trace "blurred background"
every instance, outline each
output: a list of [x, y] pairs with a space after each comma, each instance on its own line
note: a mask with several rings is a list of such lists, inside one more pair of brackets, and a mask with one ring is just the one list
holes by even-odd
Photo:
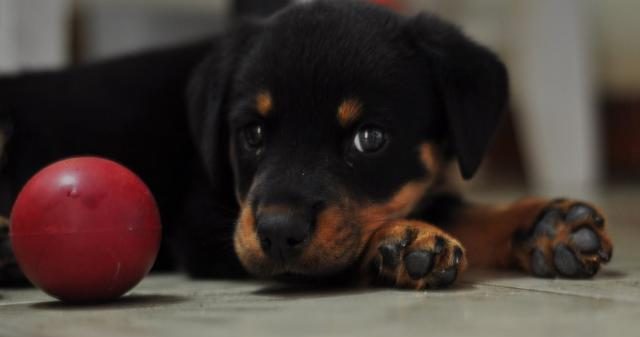
[[[508, 115], [501, 127], [489, 156], [470, 188], [499, 190], [513, 188], [543, 195], [576, 196], [593, 199], [603, 190], [618, 193], [637, 189], [640, 178], [640, 19], [640, 1], [634, 0], [403, 0], [373, 1], [410, 15], [425, 10], [434, 12], [460, 25], [471, 36], [494, 49], [506, 62], [511, 72], [512, 98]], [[295, 0], [0, 0], [0, 74], [43, 69], [52, 69], [104, 59], [145, 49], [166, 46], [204, 37], [223, 30], [236, 18], [248, 15], [266, 16]]]

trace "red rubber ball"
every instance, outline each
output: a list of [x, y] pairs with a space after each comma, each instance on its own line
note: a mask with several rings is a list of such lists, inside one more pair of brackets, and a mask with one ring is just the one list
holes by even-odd
[[11, 212], [10, 238], [17, 261], [28, 279], [47, 293], [61, 300], [69, 302], [93, 302], [114, 299], [124, 294], [133, 287], [148, 273], [154, 262], [160, 245], [161, 229], [159, 212], [151, 192], [135, 174], [121, 165], [109, 160], [93, 157], [79, 157], [59, 161], [43, 169], [29, 180], [18, 196]]

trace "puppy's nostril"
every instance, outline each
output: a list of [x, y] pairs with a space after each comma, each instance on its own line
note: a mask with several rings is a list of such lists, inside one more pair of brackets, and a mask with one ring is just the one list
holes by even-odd
[[267, 238], [262, 238], [260, 241], [262, 247], [266, 250], [270, 249], [271, 245], [271, 240]]
[[321, 211], [325, 208], [325, 202], [323, 201], [317, 201], [312, 204], [312, 209], [315, 214], [319, 213]]
[[289, 247], [294, 247], [304, 242], [304, 239], [288, 238], [287, 237], [286, 242]]

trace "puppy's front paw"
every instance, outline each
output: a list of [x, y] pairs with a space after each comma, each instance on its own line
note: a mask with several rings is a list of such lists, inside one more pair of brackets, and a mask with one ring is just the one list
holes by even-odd
[[463, 247], [459, 242], [438, 228], [422, 222], [403, 220], [385, 226], [377, 231], [372, 238], [363, 265], [373, 278], [372, 283], [377, 284], [391, 285], [396, 287], [418, 289], [447, 287], [455, 281], [459, 273], [466, 268], [467, 263]]
[[540, 213], [532, 225], [529, 231], [519, 234], [515, 241], [516, 256], [520, 265], [526, 270], [539, 277], [552, 277], [559, 276], [571, 278], [588, 278], [596, 274], [603, 263], [607, 263], [612, 257], [612, 243], [605, 229], [605, 221], [603, 215], [592, 206], [588, 204], [571, 200], [558, 199], [550, 202]]

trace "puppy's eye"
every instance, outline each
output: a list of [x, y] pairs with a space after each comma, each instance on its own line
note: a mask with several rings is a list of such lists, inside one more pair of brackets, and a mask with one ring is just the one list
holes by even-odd
[[253, 123], [247, 126], [242, 129], [242, 136], [247, 147], [254, 149], [262, 147], [263, 141], [263, 129], [261, 125]]
[[356, 149], [360, 152], [365, 153], [372, 153], [378, 151], [385, 145], [386, 141], [386, 136], [384, 132], [380, 129], [375, 127], [369, 126], [360, 129], [356, 134], [354, 138], [354, 145]]

